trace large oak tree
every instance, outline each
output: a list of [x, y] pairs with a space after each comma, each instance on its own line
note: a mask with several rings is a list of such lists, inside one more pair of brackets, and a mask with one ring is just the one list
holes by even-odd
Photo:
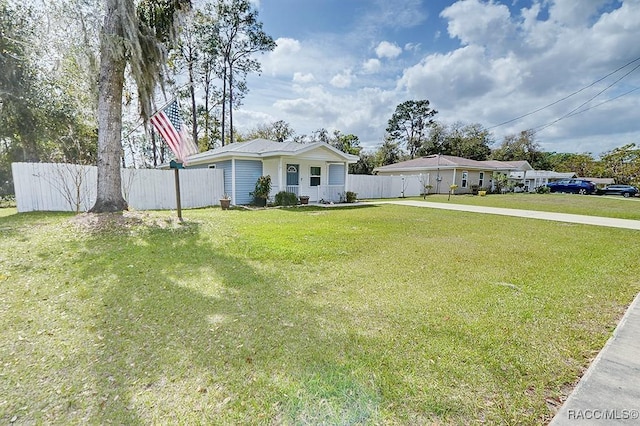
[[97, 165], [98, 170], [97, 199], [90, 212], [96, 213], [121, 211], [127, 208], [127, 204], [122, 194], [120, 164], [121, 155], [122, 101], [125, 70], [128, 64], [137, 86], [141, 116], [146, 121], [151, 113], [154, 92], [159, 83], [163, 82], [164, 71], [168, 45], [176, 39], [178, 27], [178, 18], [192, 6], [190, 0], [144, 0], [137, 2], [130, 0], [105, 0], [105, 18], [101, 32], [98, 110], [98, 142]]

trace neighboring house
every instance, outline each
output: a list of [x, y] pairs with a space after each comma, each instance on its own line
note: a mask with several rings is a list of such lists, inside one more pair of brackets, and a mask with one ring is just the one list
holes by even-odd
[[280, 191], [292, 192], [299, 196], [306, 195], [310, 197], [310, 201], [339, 201], [340, 195], [346, 190], [348, 177], [348, 164], [357, 162], [360, 157], [344, 153], [326, 143], [320, 142], [305, 144], [290, 142], [281, 143], [263, 139], [255, 139], [247, 142], [240, 142], [193, 155], [187, 158], [185, 163], [187, 168], [214, 168], [224, 170], [224, 191], [230, 195], [233, 204], [249, 204], [254, 200], [250, 193], [254, 191], [255, 183], [260, 176], [270, 175], [272, 184], [271, 198]]
[[549, 182], [564, 179], [569, 179], [577, 176], [572, 172], [567, 172], [563, 173], [559, 172], [543, 170], [527, 170], [523, 172], [512, 172], [510, 175], [510, 181], [517, 183], [523, 183], [525, 191], [533, 191], [537, 188], [545, 185]]
[[[509, 181], [513, 183], [523, 183], [525, 191], [533, 191], [537, 188], [545, 185], [550, 182], [565, 179], [578, 178], [575, 172], [559, 172], [544, 170], [535, 170], [525, 161], [514, 161], [512, 162], [497, 162], [499, 163], [512, 165], [514, 168], [509, 174]], [[602, 186], [614, 183], [614, 178], [608, 178], [580, 177], [582, 179], [591, 181], [597, 185]]]
[[531, 170], [531, 166], [526, 162], [480, 161], [453, 156], [436, 154], [375, 168], [373, 173], [381, 176], [418, 175], [423, 185], [430, 185], [432, 189], [428, 192], [435, 193], [448, 193], [452, 184], [458, 185], [455, 193], [472, 193], [472, 185], [481, 188], [494, 188], [493, 173], [501, 173], [508, 176], [513, 172]]

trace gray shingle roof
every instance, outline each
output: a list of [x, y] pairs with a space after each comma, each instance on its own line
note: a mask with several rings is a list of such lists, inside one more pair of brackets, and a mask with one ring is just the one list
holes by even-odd
[[229, 155], [243, 155], [257, 157], [263, 157], [281, 155], [293, 155], [318, 148], [324, 148], [329, 150], [351, 162], [356, 162], [359, 158], [353, 155], [344, 153], [329, 145], [321, 142], [307, 144], [303, 144], [291, 141], [287, 142], [277, 142], [265, 139], [255, 139], [249, 141], [230, 144], [190, 156], [187, 160], [188, 163], [196, 163], [200, 160], [212, 158], [217, 158]]
[[390, 171], [414, 169], [456, 168], [464, 167], [482, 170], [489, 170], [498, 169], [502, 170], [517, 169], [531, 169], [527, 161], [520, 161], [506, 162], [494, 160], [482, 161], [473, 160], [455, 156], [436, 154], [409, 160], [389, 165], [379, 167], [374, 170], [379, 171]]

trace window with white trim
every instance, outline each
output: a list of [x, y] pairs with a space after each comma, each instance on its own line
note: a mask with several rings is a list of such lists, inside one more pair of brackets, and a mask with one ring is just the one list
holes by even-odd
[[467, 188], [468, 178], [468, 171], [463, 171], [462, 174], [461, 187], [463, 188]]
[[484, 172], [479, 172], [479, 178], [478, 185], [481, 189], [484, 185]]
[[315, 186], [320, 186], [321, 182], [321, 167], [313, 166], [311, 167], [310, 168], [310, 186], [314, 187]]

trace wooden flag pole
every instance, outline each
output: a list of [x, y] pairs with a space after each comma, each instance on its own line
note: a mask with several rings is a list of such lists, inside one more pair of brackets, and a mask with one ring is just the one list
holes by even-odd
[[177, 213], [179, 221], [181, 222], [183, 221], [181, 209], [180, 181], [179, 178], [179, 169], [183, 168], [182, 164], [176, 162], [172, 160], [170, 163], [170, 168], [174, 169], [175, 184], [176, 198]]

